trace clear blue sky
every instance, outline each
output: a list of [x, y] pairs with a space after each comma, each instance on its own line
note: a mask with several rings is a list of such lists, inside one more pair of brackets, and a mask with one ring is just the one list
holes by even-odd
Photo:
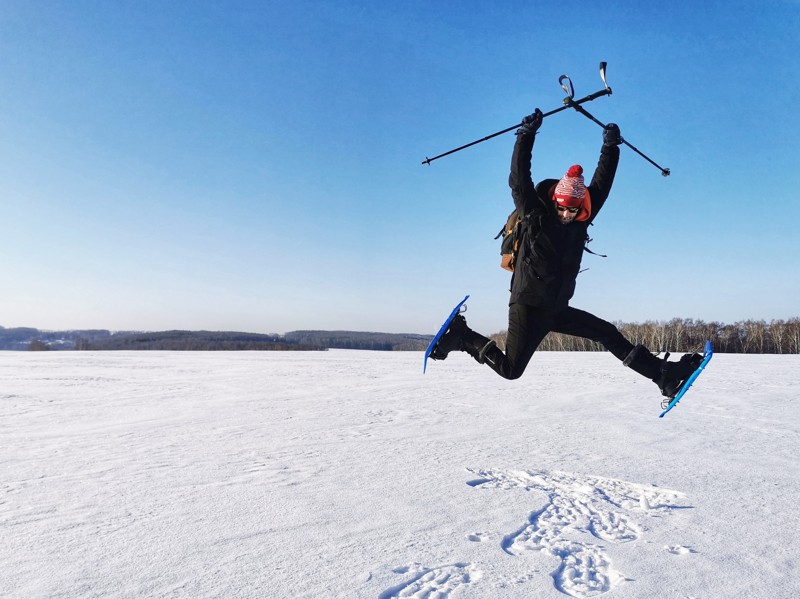
[[[535, 108], [556, 109], [565, 95], [556, 81], [563, 72], [572, 76], [578, 98], [600, 89], [598, 62], [606, 61], [613, 94], [585, 106], [602, 121], [618, 122], [624, 137], [673, 173], [668, 178], [625, 147], [610, 201], [591, 230], [594, 249], [609, 258], [586, 257], [572, 304], [611, 320], [637, 321], [678, 317], [723, 321], [789, 318], [800, 314], [800, 199], [800, 2], [692, 2], [652, 5], [633, 0], [602, 2], [267, 1], [263, 2], [5, 1], [0, 6], [0, 325], [47, 328], [198, 329], [280, 332], [310, 328], [432, 333], [456, 301], [471, 292], [468, 322], [484, 334], [504, 330], [507, 322], [508, 276], [500, 267], [495, 237], [512, 206], [507, 180], [513, 132], [422, 167], [421, 160], [517, 123]], [[574, 162], [593, 170], [601, 142], [601, 128], [572, 111], [546, 118], [534, 150], [533, 179], [559, 177]]]

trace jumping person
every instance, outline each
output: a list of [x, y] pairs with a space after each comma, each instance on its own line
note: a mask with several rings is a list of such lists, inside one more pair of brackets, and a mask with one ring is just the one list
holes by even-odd
[[586, 338], [598, 342], [631, 369], [656, 383], [665, 397], [673, 398], [703, 358], [697, 354], [686, 354], [678, 361], [657, 358], [645, 346], [630, 343], [613, 324], [569, 305], [574, 292], [587, 237], [587, 230], [605, 203], [613, 183], [619, 159], [621, 139], [619, 127], [612, 123], [605, 127], [600, 157], [589, 186], [585, 186], [582, 166], [573, 164], [560, 180], [547, 178], [534, 186], [531, 174], [531, 159], [535, 136], [544, 118], [538, 107], [534, 113], [524, 118], [518, 131], [512, 157], [509, 183], [517, 212], [522, 219], [518, 254], [512, 276], [505, 354], [492, 341], [469, 328], [462, 314], [457, 315], [430, 355], [434, 360], [444, 360], [451, 351], [464, 351], [506, 379], [517, 379], [522, 375], [538, 346], [550, 331]]

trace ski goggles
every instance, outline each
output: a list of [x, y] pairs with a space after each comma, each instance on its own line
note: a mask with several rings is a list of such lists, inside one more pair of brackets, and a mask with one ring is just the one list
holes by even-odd
[[556, 205], [558, 211], [566, 211], [572, 214], [576, 214], [579, 211], [580, 207], [569, 207], [560, 205]]

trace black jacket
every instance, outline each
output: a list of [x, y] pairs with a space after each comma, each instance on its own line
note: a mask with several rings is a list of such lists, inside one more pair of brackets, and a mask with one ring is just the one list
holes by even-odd
[[535, 186], [531, 176], [531, 158], [535, 135], [527, 134], [517, 136], [512, 158], [509, 183], [518, 213], [524, 215], [519, 253], [512, 278], [510, 303], [519, 303], [555, 311], [565, 309], [573, 295], [587, 237], [587, 229], [603, 206], [610, 192], [619, 160], [619, 148], [615, 146], [603, 146], [596, 170], [588, 187], [591, 203], [591, 212], [586, 220], [573, 222], [566, 225], [560, 223], [551, 196], [558, 179], [545, 179]]

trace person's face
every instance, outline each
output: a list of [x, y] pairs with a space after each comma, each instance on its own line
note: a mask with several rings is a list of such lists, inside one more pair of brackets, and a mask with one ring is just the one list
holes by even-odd
[[570, 207], [562, 206], [556, 203], [557, 215], [558, 219], [561, 224], [569, 224], [573, 222], [579, 210], [579, 207]]

